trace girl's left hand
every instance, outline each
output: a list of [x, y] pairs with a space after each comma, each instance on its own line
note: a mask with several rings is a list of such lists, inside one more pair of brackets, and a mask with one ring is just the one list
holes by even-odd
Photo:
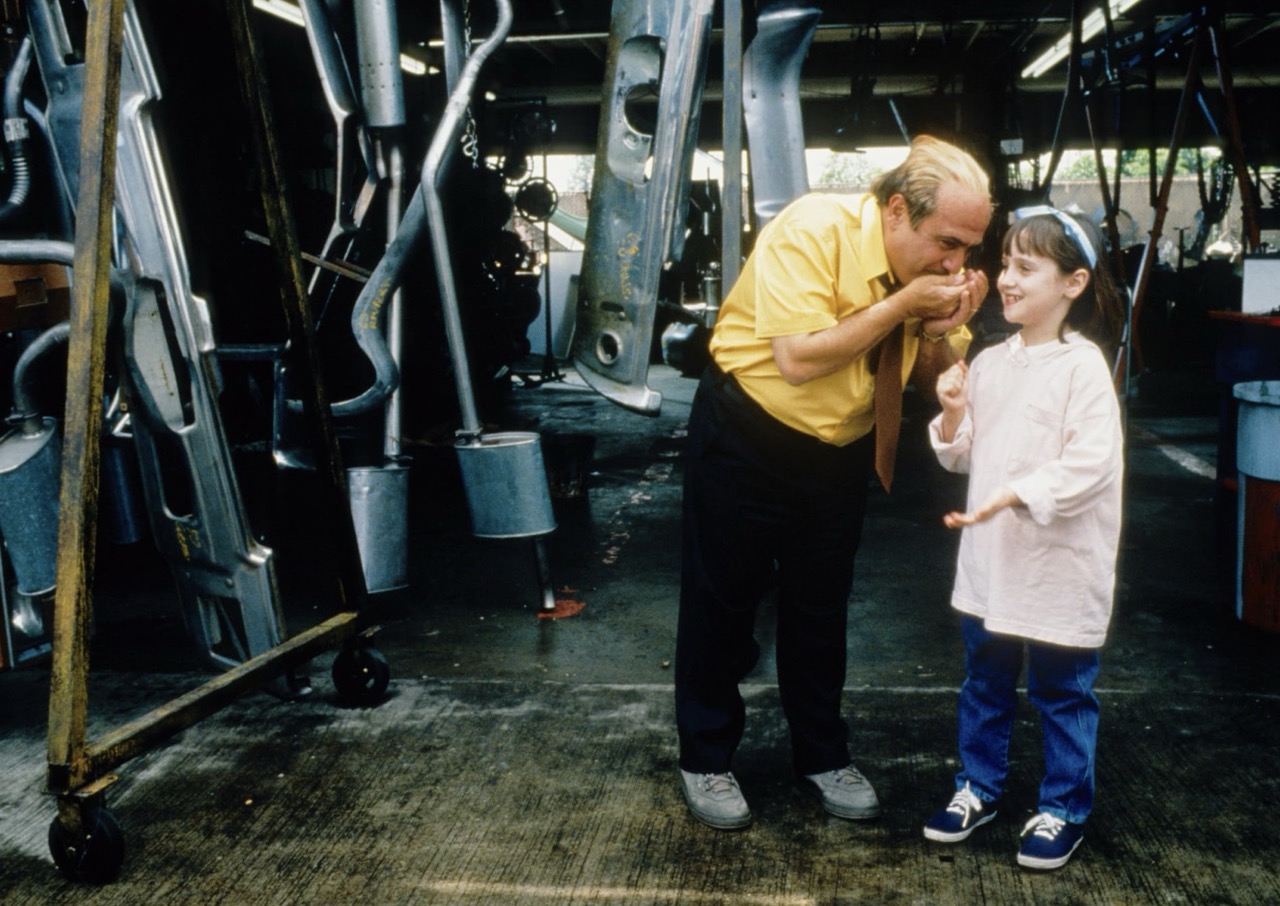
[[948, 513], [943, 517], [944, 525], [949, 528], [959, 528], [988, 520], [1001, 510], [1020, 505], [1024, 502], [1012, 491], [1006, 488], [1002, 488], [993, 495], [986, 503], [976, 510], [969, 513], [955, 512]]

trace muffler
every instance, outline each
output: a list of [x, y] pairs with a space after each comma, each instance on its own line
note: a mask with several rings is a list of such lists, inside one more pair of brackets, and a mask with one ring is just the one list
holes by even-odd
[[28, 419], [0, 439], [0, 531], [11, 560], [19, 594], [34, 597], [48, 593], [56, 585], [56, 570], [61, 458], [61, 444], [55, 418]]
[[403, 588], [408, 585], [408, 484], [410, 469], [406, 464], [394, 463], [376, 467], [352, 467], [347, 469], [348, 495], [368, 593], [378, 593]]
[[480, 435], [472, 441], [460, 441], [456, 447], [473, 526], [473, 535], [484, 538], [538, 538], [551, 532], [556, 528], [539, 434], [531, 432], [497, 432]]

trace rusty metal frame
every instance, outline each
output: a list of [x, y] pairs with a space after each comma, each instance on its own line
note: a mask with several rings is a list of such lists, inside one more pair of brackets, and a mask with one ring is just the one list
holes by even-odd
[[285, 192], [260, 59], [249, 22], [249, 0], [229, 0], [228, 7], [242, 94], [249, 111], [262, 180], [262, 197], [271, 243], [278, 251], [279, 287], [291, 345], [310, 397], [304, 399], [316, 454], [317, 474], [334, 511], [331, 522], [342, 534], [334, 540], [339, 612], [320, 624], [255, 657], [92, 743], [87, 740], [89, 632], [96, 535], [100, 449], [100, 401], [104, 390], [117, 124], [126, 0], [107, 0], [89, 5], [81, 131], [72, 307], [69, 345], [55, 610], [49, 704], [47, 789], [58, 798], [57, 823], [76, 838], [86, 838], [86, 816], [100, 806], [104, 792], [117, 777], [110, 770], [325, 649], [373, 632], [360, 616], [366, 593], [336, 434], [332, 428], [314, 340], [314, 325], [304, 289], [298, 243]]
[[[1211, 54], [1222, 92], [1227, 126], [1227, 132], [1224, 150], [1232, 162], [1240, 189], [1244, 237], [1246, 250], [1258, 247], [1259, 231], [1255, 208], [1255, 190], [1250, 179], [1243, 151], [1243, 142], [1236, 110], [1229, 67], [1224, 57], [1221, 35], [1221, 13], [1216, 9], [1202, 9], [1198, 14], [1184, 84], [1177, 109], [1164, 168], [1155, 200], [1155, 216], [1134, 282], [1129, 321], [1129, 344], [1132, 348], [1132, 360], [1142, 367], [1142, 355], [1137, 336], [1137, 328], [1149, 281], [1157, 256], [1157, 245], [1161, 236], [1176, 165], [1177, 154], [1181, 147], [1189, 110], [1195, 101], [1203, 99], [1202, 66], [1205, 53]], [[1122, 346], [1113, 370], [1113, 381], [1119, 386], [1126, 383], [1131, 367], [1129, 348]]]

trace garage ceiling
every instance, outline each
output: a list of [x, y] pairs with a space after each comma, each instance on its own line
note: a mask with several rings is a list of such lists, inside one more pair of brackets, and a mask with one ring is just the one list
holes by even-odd
[[[1051, 148], [1068, 77], [1065, 60], [1038, 78], [1023, 78], [1022, 69], [1071, 30], [1071, 0], [879, 3], [819, 1], [805, 5], [821, 11], [818, 28], [801, 73], [801, 96], [808, 147], [852, 147], [901, 144], [904, 131], [961, 134], [998, 148], [1000, 140], [1021, 138], [1028, 154]], [[512, 34], [485, 69], [485, 87], [501, 100], [525, 99], [546, 105], [555, 117], [557, 150], [589, 154], [594, 148], [608, 48], [610, 4], [601, 0], [518, 0]], [[1104, 60], [1102, 35], [1085, 44], [1086, 83], [1096, 104], [1095, 125], [1108, 146], [1168, 147], [1178, 101], [1188, 74], [1187, 58], [1202, 5], [1174, 0], [1141, 0], [1114, 21], [1114, 39]], [[1248, 160], [1253, 164], [1274, 164], [1280, 155], [1275, 112], [1280, 75], [1280, 4], [1233, 0], [1203, 11], [1220, 22], [1220, 57], [1231, 76]], [[723, 3], [717, 3], [700, 138], [703, 148], [719, 147], [723, 71]], [[1201, 67], [1207, 116], [1199, 111], [1188, 117], [1185, 145], [1214, 143], [1228, 124], [1212, 53]], [[407, 50], [440, 67], [439, 15], [425, 3], [401, 27]], [[1088, 147], [1088, 129], [1081, 108], [1070, 107], [1062, 123], [1063, 147]], [[474, 34], [485, 35], [494, 14], [491, 1], [471, 0]], [[759, 11], [770, 5], [743, 0], [743, 42], [750, 43]], [[1080, 13], [1088, 14], [1100, 4], [1083, 2]]]

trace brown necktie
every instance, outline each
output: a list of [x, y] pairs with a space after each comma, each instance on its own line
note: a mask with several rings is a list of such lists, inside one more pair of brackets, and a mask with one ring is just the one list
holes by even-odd
[[896, 448], [901, 424], [902, 392], [901, 377], [904, 329], [900, 322], [880, 343], [874, 390], [875, 442], [875, 471], [887, 493], [890, 489], [894, 475]]

